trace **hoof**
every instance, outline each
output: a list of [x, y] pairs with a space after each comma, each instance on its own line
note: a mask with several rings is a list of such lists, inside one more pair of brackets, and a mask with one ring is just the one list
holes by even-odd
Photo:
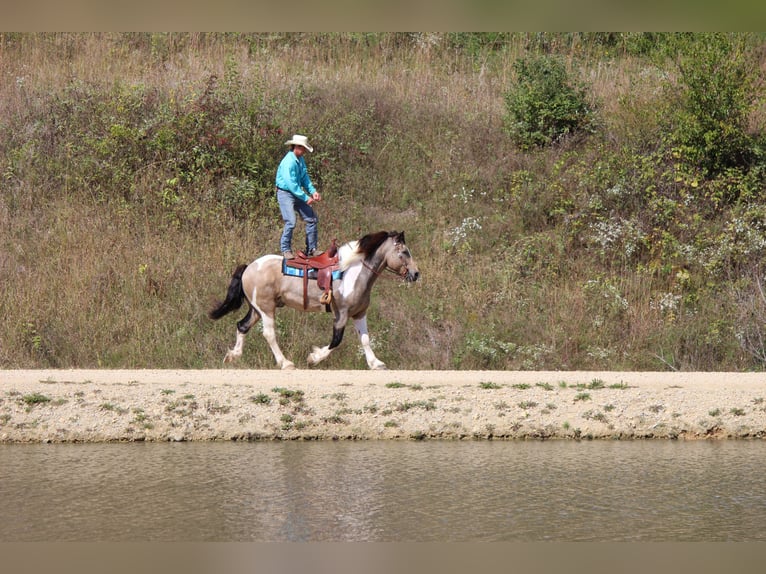
[[232, 363], [237, 359], [238, 355], [233, 354], [230, 350], [224, 358], [223, 361], [224, 364], [228, 363]]
[[388, 370], [388, 368], [384, 363], [380, 362], [378, 362], [370, 367], [372, 371], [373, 370]]
[[310, 366], [315, 366], [326, 358], [329, 354], [329, 352], [324, 352], [324, 350], [314, 346], [311, 353], [307, 356], [307, 364]]
[[290, 361], [286, 361], [282, 364], [281, 369], [284, 370], [294, 370], [295, 368], [295, 364]]

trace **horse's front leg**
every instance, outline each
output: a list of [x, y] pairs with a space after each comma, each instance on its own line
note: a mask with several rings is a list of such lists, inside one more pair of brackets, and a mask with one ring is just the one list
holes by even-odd
[[367, 363], [370, 369], [377, 370], [383, 370], [387, 369], [386, 365], [376, 357], [371, 347], [366, 318], [366, 314], [361, 317], [354, 320], [354, 324], [359, 336], [361, 345], [362, 345]]
[[307, 359], [308, 364], [313, 366], [326, 359], [331, 353], [333, 349], [339, 346], [342, 341], [346, 324], [348, 319], [347, 312], [343, 311], [337, 313], [333, 326], [333, 334], [331, 342], [329, 345], [321, 348], [314, 346]]

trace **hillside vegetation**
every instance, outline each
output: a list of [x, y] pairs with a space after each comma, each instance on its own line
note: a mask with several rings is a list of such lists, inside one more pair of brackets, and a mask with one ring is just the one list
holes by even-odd
[[[274, 173], [292, 133], [307, 134], [316, 151], [307, 157], [310, 175], [325, 198], [318, 206], [321, 246], [383, 229], [404, 231], [423, 278], [415, 285], [379, 280], [368, 317], [375, 351], [392, 369], [467, 369], [762, 370], [766, 364], [766, 302], [763, 261], [766, 254], [766, 111], [763, 98], [766, 40], [757, 34], [10, 34], [0, 37], [0, 368], [217, 368], [234, 338], [240, 313], [213, 323], [206, 312], [223, 295], [235, 265], [277, 250], [282, 225], [273, 191]], [[331, 318], [284, 310], [278, 316], [278, 336], [285, 354], [300, 365], [312, 346], [330, 343]], [[275, 361], [256, 329], [248, 338], [240, 366], [272, 369]], [[352, 327], [342, 346], [321, 368], [365, 368]], [[298, 224], [294, 246], [303, 244], [303, 226]]]

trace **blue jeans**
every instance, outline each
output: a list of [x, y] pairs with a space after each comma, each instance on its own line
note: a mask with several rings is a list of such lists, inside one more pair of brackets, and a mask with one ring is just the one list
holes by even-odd
[[277, 189], [277, 198], [281, 214], [284, 221], [284, 227], [280, 242], [280, 248], [281, 252], [292, 251], [292, 237], [296, 222], [296, 212], [300, 215], [306, 225], [306, 253], [317, 247], [318, 235], [318, 229], [317, 225], [318, 219], [317, 215], [313, 208], [307, 203], [301, 200], [288, 191]]

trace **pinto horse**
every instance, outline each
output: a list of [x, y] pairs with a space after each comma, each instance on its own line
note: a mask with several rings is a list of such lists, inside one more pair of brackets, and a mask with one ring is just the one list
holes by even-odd
[[[405, 242], [404, 233], [381, 231], [342, 245], [338, 250], [341, 278], [333, 281], [330, 307], [334, 315], [333, 332], [330, 344], [320, 348], [314, 347], [308, 358], [308, 365], [315, 365], [327, 358], [341, 342], [348, 319], [352, 317], [369, 369], [385, 369], [386, 365], [376, 357], [371, 347], [366, 318], [373, 286], [384, 271], [388, 270], [408, 282], [418, 281], [420, 272]], [[237, 323], [237, 336], [235, 346], [227, 352], [223, 362], [233, 361], [241, 357], [245, 336], [259, 319], [263, 321], [262, 332], [271, 349], [278, 367], [285, 369], [295, 368], [294, 364], [284, 356], [276, 340], [275, 331], [275, 312], [278, 307], [286, 306], [303, 311], [316, 312], [325, 310], [326, 304], [322, 302], [322, 292], [314, 281], [309, 282], [308, 296], [305, 301], [303, 278], [282, 274], [283, 257], [278, 255], [264, 255], [248, 265], [244, 264], [237, 267], [231, 279], [226, 298], [209, 312], [209, 318], [216, 320], [239, 308], [246, 298], [249, 305], [248, 313]]]

